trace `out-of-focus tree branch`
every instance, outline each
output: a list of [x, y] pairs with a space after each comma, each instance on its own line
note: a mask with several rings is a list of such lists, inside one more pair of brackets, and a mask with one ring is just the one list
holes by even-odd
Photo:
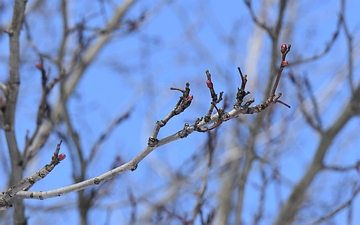
[[[251, 134], [249, 139], [247, 142], [247, 149], [243, 158], [238, 159], [239, 163], [234, 163], [234, 174], [237, 178], [228, 180], [230, 183], [237, 179], [237, 182], [232, 184], [222, 183], [228, 187], [223, 189], [223, 193], [220, 198], [228, 197], [224, 199], [220, 200], [220, 209], [218, 214], [216, 223], [221, 224], [227, 224], [230, 214], [230, 208], [229, 207], [232, 203], [232, 199], [227, 195], [236, 189], [237, 195], [235, 219], [235, 224], [241, 224], [242, 219], [241, 218], [243, 210], [245, 187], [247, 181], [247, 177], [250, 171], [255, 158], [255, 144], [257, 139], [256, 137], [258, 132], [262, 126], [265, 114], [257, 114], [252, 124], [249, 128]], [[248, 8], [253, 21], [266, 31], [271, 39], [271, 57], [270, 62], [269, 77], [266, 82], [265, 90], [263, 93], [264, 98], [269, 95], [270, 92], [273, 87], [274, 80], [276, 73], [276, 62], [278, 51], [278, 44], [284, 16], [287, 1], [281, 0], [278, 7], [278, 12], [276, 22], [272, 25], [266, 24], [262, 22], [256, 17], [252, 7], [251, 1], [245, 0], [245, 4]], [[241, 160], [243, 164], [243, 168], [241, 172], [235, 172], [238, 170]], [[229, 192], [228, 188], [229, 188], [234, 189]]]
[[[357, 187], [353, 192], [349, 199], [338, 207], [333, 210], [326, 215], [325, 215], [314, 222], [310, 224], [316, 225], [317, 224], [321, 224], [322, 222], [327, 220], [331, 218], [335, 215], [337, 214], [348, 207], [351, 207], [351, 205], [353, 202], [355, 198], [360, 192], [360, 187]], [[351, 225], [351, 220], [347, 222], [350, 222]]]
[[[301, 204], [306, 200], [305, 194], [313, 180], [323, 169], [328, 167], [324, 167], [324, 158], [329, 150], [332, 143], [335, 138], [349, 121], [358, 113], [354, 110], [354, 106], [358, 106], [360, 103], [360, 84], [355, 88], [357, 89], [350, 88], [352, 91], [352, 95], [349, 101], [345, 102], [344, 106], [342, 111], [334, 122], [330, 125], [328, 129], [321, 130], [320, 134], [321, 138], [318, 145], [315, 153], [311, 163], [306, 171], [302, 177], [299, 181], [294, 187], [288, 199], [284, 204], [275, 222], [276, 225], [286, 224], [294, 222], [296, 214], [297, 214]], [[350, 55], [347, 66], [349, 71], [349, 76], [352, 76], [351, 72], [353, 65], [352, 61], [353, 59]], [[347, 42], [351, 43], [352, 39], [347, 36]], [[316, 129], [318, 126], [312, 126]], [[352, 50], [347, 53], [351, 54]], [[347, 45], [351, 47], [351, 44]]]
[[[40, 148], [45, 139], [51, 131], [52, 127], [52, 123], [57, 123], [62, 114], [62, 105], [64, 105], [80, 79], [84, 74], [84, 72], [90, 63], [94, 60], [97, 55], [101, 50], [108, 42], [112, 36], [112, 31], [118, 28], [123, 17], [128, 10], [135, 2], [135, 0], [127, 0], [115, 10], [114, 15], [106, 26], [106, 32], [101, 33], [97, 39], [87, 50], [79, 60], [79, 64], [72, 73], [68, 75], [68, 77], [61, 88], [61, 93], [60, 98], [51, 113], [51, 119], [44, 122], [41, 128], [38, 137], [34, 141], [31, 146], [29, 146], [31, 152], [36, 151]], [[63, 47], [65, 48], [65, 44]]]
[[300, 206], [305, 199], [306, 191], [312, 182], [315, 177], [323, 168], [323, 160], [333, 141], [336, 136], [340, 131], [349, 121], [354, 115], [354, 113], [352, 109], [352, 105], [360, 103], [360, 84], [355, 91], [354, 97], [344, 106], [343, 110], [339, 116], [329, 128], [322, 133], [321, 138], [312, 162], [305, 173], [300, 180], [295, 186], [290, 195], [288, 199], [282, 207], [282, 209], [275, 223], [276, 225], [287, 224], [292, 223], [297, 213]]
[[[21, 154], [20, 154], [15, 133], [15, 114], [19, 90], [20, 80], [19, 72], [20, 60], [20, 40], [19, 42], [24, 17], [26, 2], [25, 0], [16, 0], [14, 3], [13, 13], [11, 25], [8, 31], [10, 42], [10, 58], [9, 56], [10, 73], [7, 91], [6, 100], [7, 101], [6, 106], [4, 120], [4, 127], [11, 163], [11, 174], [9, 182], [9, 185], [13, 185], [22, 179], [22, 175], [23, 171]], [[15, 210], [13, 216], [15, 224], [26, 224], [23, 201], [19, 199], [14, 201]]]

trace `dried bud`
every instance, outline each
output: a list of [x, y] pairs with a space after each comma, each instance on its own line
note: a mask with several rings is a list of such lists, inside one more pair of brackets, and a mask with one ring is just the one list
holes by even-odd
[[193, 95], [190, 95], [186, 98], [190, 101], [193, 99]]
[[288, 48], [286, 44], [282, 44], [281, 47], [281, 53], [285, 53], [287, 49]]
[[34, 65], [39, 69], [42, 70], [43, 68], [42, 64], [38, 62]]
[[61, 161], [65, 159], [66, 157], [66, 155], [62, 153], [62, 155], [61, 153], [58, 157], [58, 160]]
[[212, 88], [213, 86], [213, 84], [211, 80], [207, 80], [206, 83], [208, 88]]
[[284, 67], [288, 65], [288, 61], [287, 60], [283, 60], [281, 64], [282, 67]]

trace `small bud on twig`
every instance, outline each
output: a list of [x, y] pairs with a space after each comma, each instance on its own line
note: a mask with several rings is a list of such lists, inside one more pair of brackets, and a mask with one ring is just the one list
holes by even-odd
[[65, 159], [66, 158], [66, 154], [63, 153], [58, 156], [58, 160], [61, 161]]
[[40, 70], [44, 69], [43, 68], [42, 64], [39, 62], [38, 62], [34, 65]]
[[288, 65], [288, 61], [287, 60], [283, 60], [281, 64], [281, 66], [285, 67], [286, 66]]
[[285, 53], [287, 49], [288, 48], [286, 44], [282, 44], [281, 47], [280, 51], [281, 49], [281, 53]]

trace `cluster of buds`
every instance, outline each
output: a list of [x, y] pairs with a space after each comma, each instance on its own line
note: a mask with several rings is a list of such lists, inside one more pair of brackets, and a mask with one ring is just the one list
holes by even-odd
[[[250, 107], [250, 106], [255, 100], [252, 98], [248, 100], [243, 104], [244, 99], [250, 92], [246, 91], [245, 88], [247, 81], [247, 76], [242, 74], [241, 69], [238, 67], [241, 79], [241, 84], [236, 95], [236, 102], [234, 105], [234, 109], [229, 112], [225, 112], [225, 106], [227, 105], [225, 102], [223, 107], [218, 107], [218, 105], [223, 99], [223, 91], [217, 94], [214, 88], [210, 72], [206, 69], [206, 77], [207, 75], [206, 84], [208, 89], [209, 89], [212, 100], [208, 111], [205, 116], [197, 119], [191, 127], [186, 123], [183, 129], [177, 133], [178, 137], [183, 138], [190, 134], [192, 131], [205, 132], [210, 131], [229, 119], [235, 118], [240, 114], [250, 114], [257, 113], [263, 110], [273, 103], [280, 103], [288, 107], [291, 107], [289, 105], [278, 99], [281, 97], [281, 93], [275, 94], [283, 70], [288, 64], [286, 57], [287, 53], [289, 53], [291, 46], [290, 44], [281, 44], [280, 49], [282, 55], [281, 60], [281, 64], [275, 82], [267, 100], [260, 104]], [[157, 121], [153, 132], [148, 140], [148, 146], [153, 148], [165, 143], [164, 141], [158, 145], [159, 143], [158, 135], [161, 127], [164, 127], [171, 118], [183, 112], [187, 108], [189, 107], [193, 99], [193, 95], [190, 95], [190, 84], [186, 83], [185, 89], [171, 87], [170, 90], [176, 90], [182, 92], [182, 95], [174, 108], [164, 119]], [[215, 109], [217, 113], [217, 116], [213, 115]], [[213, 123], [210, 127], [206, 127], [209, 123]]]

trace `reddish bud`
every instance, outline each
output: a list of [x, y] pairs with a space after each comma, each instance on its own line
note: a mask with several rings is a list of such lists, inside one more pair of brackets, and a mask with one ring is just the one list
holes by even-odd
[[206, 83], [208, 88], [212, 88], [213, 86], [213, 84], [211, 80], [207, 80]]
[[360, 172], [360, 162], [359, 160], [355, 166], [355, 168], [359, 174]]
[[287, 60], [283, 60], [285, 61], [282, 61], [281, 66], [284, 67], [288, 65], [288, 61]]
[[286, 44], [282, 44], [281, 47], [281, 53], [284, 53], [287, 49], [288, 48]]
[[34, 65], [39, 69], [42, 70], [43, 68], [42, 64], [38, 62]]
[[62, 153], [62, 155], [61, 153], [58, 157], [58, 160], [61, 161], [65, 159], [66, 157], [66, 155]]
[[193, 95], [190, 95], [186, 98], [191, 101], [193, 99]]

